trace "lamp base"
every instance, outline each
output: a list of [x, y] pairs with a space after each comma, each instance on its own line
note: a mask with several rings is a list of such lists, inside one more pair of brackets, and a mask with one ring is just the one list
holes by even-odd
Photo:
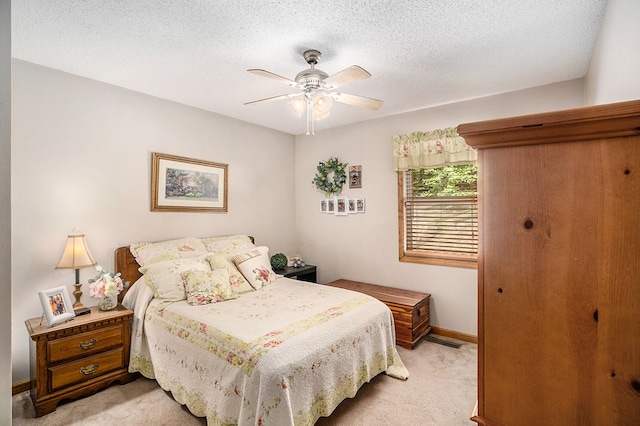
[[80, 311], [81, 309], [85, 308], [83, 304], [81, 302], [82, 291], [81, 290], [82, 284], [81, 284], [77, 282], [74, 284], [75, 290], [74, 289], [73, 294], [75, 297], [75, 302], [73, 303], [73, 307], [76, 312]]
[[77, 316], [81, 315], [88, 314], [91, 312], [89, 308], [83, 307], [79, 308], [74, 310], [75, 315]]

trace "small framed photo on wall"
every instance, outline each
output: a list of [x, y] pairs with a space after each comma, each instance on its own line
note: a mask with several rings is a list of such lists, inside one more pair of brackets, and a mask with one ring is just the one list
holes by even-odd
[[350, 166], [349, 169], [349, 188], [361, 188], [362, 186], [362, 168], [361, 164], [356, 166]]
[[344, 196], [336, 196], [335, 199], [335, 215], [347, 215], [348, 213], [348, 197]]
[[365, 199], [363, 198], [355, 198], [356, 210], [357, 213], [364, 213], [365, 211]]
[[349, 198], [348, 203], [348, 212], [349, 214], [353, 214], [357, 213], [356, 203], [356, 199], [352, 198]]
[[323, 213], [327, 213], [327, 208], [328, 200], [326, 199], [324, 199], [320, 201], [320, 212]]
[[327, 198], [326, 200], [325, 198], [326, 204], [326, 212], [329, 213], [335, 213], [335, 199], [333, 198]]
[[64, 286], [38, 292], [42, 306], [44, 315], [46, 322], [49, 327], [65, 322], [76, 316], [72, 306], [73, 302], [70, 297], [66, 287]]

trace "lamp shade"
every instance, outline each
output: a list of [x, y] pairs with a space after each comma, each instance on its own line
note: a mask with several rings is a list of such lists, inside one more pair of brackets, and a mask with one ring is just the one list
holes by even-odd
[[328, 116], [333, 103], [331, 96], [326, 96], [319, 92], [314, 98], [313, 108], [314, 110], [314, 119], [319, 120], [326, 118]]
[[65, 268], [77, 269], [83, 267], [91, 266], [96, 264], [89, 251], [84, 238], [84, 234], [73, 234], [68, 236], [64, 251], [56, 269]]
[[305, 110], [306, 106], [306, 101], [301, 97], [294, 97], [288, 104], [289, 107], [299, 118]]

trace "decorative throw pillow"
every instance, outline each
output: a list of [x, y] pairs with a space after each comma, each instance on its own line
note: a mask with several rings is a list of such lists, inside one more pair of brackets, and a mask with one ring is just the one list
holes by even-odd
[[220, 267], [210, 271], [205, 271], [193, 270], [182, 273], [186, 294], [187, 303], [191, 305], [201, 305], [219, 302], [236, 298], [231, 288], [229, 281], [229, 273], [226, 267]]
[[177, 301], [184, 300], [186, 295], [181, 273], [192, 270], [208, 271], [212, 270], [209, 265], [203, 258], [186, 258], [166, 261], [152, 264], [138, 269], [144, 275], [145, 283], [154, 291], [154, 297], [170, 301]]
[[237, 252], [241, 250], [246, 250], [251, 248], [255, 248], [255, 245], [247, 235], [235, 235], [231, 236], [223, 236], [202, 238], [201, 240], [206, 248], [208, 253], [228, 253]]
[[234, 254], [230, 253], [219, 253], [217, 254], [211, 254], [206, 256], [206, 260], [209, 262], [211, 269], [222, 267], [226, 267], [229, 273], [229, 280], [233, 293], [240, 294], [255, 290], [253, 288], [236, 267], [232, 260]]
[[262, 246], [250, 251], [233, 256], [233, 261], [239, 270], [253, 288], [257, 290], [277, 279], [277, 275], [273, 271], [271, 267], [268, 255], [268, 247]]
[[144, 267], [154, 263], [183, 258], [193, 258], [207, 253], [206, 247], [200, 239], [192, 238], [184, 238], [182, 239], [172, 240], [154, 243], [139, 243], [131, 244], [130, 250], [140, 266]]

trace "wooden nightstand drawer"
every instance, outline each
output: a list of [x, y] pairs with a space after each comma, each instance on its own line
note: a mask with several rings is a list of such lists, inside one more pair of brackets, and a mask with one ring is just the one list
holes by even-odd
[[123, 344], [123, 340], [122, 325], [117, 325], [83, 333], [76, 335], [47, 342], [48, 346], [49, 363], [54, 363], [74, 358], [80, 355], [88, 355], [105, 350], [105, 349]]
[[68, 322], [49, 327], [42, 324], [41, 318], [32, 318], [25, 322], [31, 338], [30, 353], [31, 387], [30, 392], [37, 418], [53, 411], [59, 402], [66, 399], [73, 399], [88, 395], [108, 386], [115, 381], [125, 384], [138, 376], [128, 372], [131, 331], [133, 312], [119, 306], [109, 311], [100, 311], [94, 307], [89, 314], [75, 317]]
[[125, 367], [124, 365], [123, 348], [119, 348], [114, 350], [55, 366], [49, 368], [51, 391], [52, 392], [73, 384], [89, 380], [114, 370]]

